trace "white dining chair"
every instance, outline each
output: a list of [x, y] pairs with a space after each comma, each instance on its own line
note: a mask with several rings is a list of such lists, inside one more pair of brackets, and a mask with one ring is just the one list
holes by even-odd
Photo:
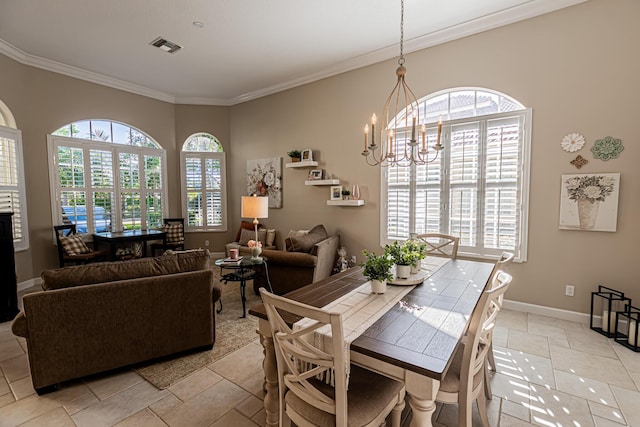
[[[323, 426], [383, 426], [387, 416], [392, 412], [392, 426], [400, 427], [401, 412], [404, 407], [405, 388], [403, 383], [354, 365], [347, 366], [344, 339], [342, 315], [304, 304], [274, 294], [259, 288], [272, 332], [276, 354], [279, 385], [280, 426], [288, 426], [292, 420], [298, 427]], [[289, 327], [280, 313], [285, 312], [315, 320], [311, 325], [299, 329]], [[313, 332], [328, 324], [331, 332], [330, 344], [323, 351], [314, 341]], [[332, 384], [327, 384], [326, 377], [332, 378]]]
[[489, 427], [487, 411], [487, 402], [484, 390], [484, 384], [487, 354], [490, 344], [491, 335], [499, 309], [498, 299], [506, 292], [513, 278], [507, 273], [499, 271], [495, 275], [490, 287], [485, 290], [472, 314], [468, 330], [463, 339], [446, 374], [442, 380], [435, 401], [446, 404], [458, 404], [458, 425], [462, 427], [472, 427], [472, 403], [476, 401], [481, 420], [484, 427]]
[[[492, 336], [491, 334], [490, 345], [487, 356], [487, 365], [485, 371], [485, 395], [488, 399], [492, 399], [492, 394], [489, 370], [497, 371], [493, 350]], [[496, 275], [498, 271], [505, 271], [514, 258], [514, 253], [502, 252], [501, 256], [495, 264], [489, 279], [489, 283], [492, 284], [494, 276]], [[504, 295], [501, 295], [498, 301], [499, 309], [502, 307]]]
[[415, 237], [426, 244], [426, 251], [427, 255], [434, 255], [447, 257], [456, 260], [459, 242], [459, 237], [438, 233], [427, 233], [418, 235]]

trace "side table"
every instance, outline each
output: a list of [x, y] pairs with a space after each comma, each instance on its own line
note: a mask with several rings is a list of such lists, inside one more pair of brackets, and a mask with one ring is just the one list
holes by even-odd
[[[267, 261], [267, 257], [253, 258], [246, 256], [237, 264], [224, 263], [224, 259], [219, 259], [215, 261], [215, 265], [221, 268], [221, 281], [225, 283], [232, 282], [239, 282], [243, 311], [242, 318], [246, 318], [246, 282], [255, 278], [260, 274], [265, 276], [270, 292], [273, 292], [269, 279]], [[222, 299], [219, 299], [220, 307], [217, 312], [222, 312]], [[261, 271], [256, 270], [256, 267], [262, 267]], [[231, 270], [227, 273], [223, 273], [223, 270]]]

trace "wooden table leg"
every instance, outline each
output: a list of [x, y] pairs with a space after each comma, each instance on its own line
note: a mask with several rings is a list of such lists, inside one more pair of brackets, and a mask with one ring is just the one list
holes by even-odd
[[264, 387], [265, 393], [264, 400], [264, 404], [266, 415], [266, 426], [278, 426], [279, 422], [279, 394], [277, 368], [275, 350], [270, 328], [267, 320], [260, 319], [259, 324], [259, 332], [261, 336], [264, 357], [263, 364], [263, 368], [265, 376]]
[[409, 395], [409, 404], [412, 409], [412, 418], [410, 427], [432, 427], [432, 416], [436, 409], [435, 400], [439, 386], [439, 381], [431, 379], [413, 372], [407, 371], [405, 379], [406, 390]]

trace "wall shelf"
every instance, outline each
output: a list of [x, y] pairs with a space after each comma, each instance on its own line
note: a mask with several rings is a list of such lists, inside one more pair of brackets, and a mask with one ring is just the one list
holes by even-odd
[[305, 185], [310, 186], [324, 186], [337, 185], [341, 184], [339, 179], [324, 179], [322, 180], [309, 180], [305, 181]]
[[287, 163], [285, 164], [286, 168], [301, 168], [314, 167], [318, 166], [318, 162], [316, 161], [302, 161], [298, 162], [293, 162]]
[[359, 199], [357, 200], [327, 200], [327, 202], [326, 202], [328, 206], [362, 206], [366, 203], [365, 202], [364, 200]]

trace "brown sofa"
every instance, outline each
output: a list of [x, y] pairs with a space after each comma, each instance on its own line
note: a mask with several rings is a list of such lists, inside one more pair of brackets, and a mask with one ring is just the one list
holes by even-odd
[[26, 338], [33, 386], [39, 394], [52, 390], [61, 382], [189, 350], [211, 348], [215, 340], [215, 311], [212, 306], [220, 297], [220, 289], [213, 284], [213, 272], [209, 267], [209, 251], [188, 251], [152, 258], [77, 266], [44, 271], [42, 275], [44, 291], [27, 294], [23, 298], [24, 311], [18, 314], [12, 324], [13, 334]]
[[[288, 237], [285, 243], [286, 250], [263, 250], [262, 255], [268, 258], [267, 266], [269, 278], [274, 292], [280, 295], [330, 276], [337, 258], [337, 251], [340, 246], [340, 235], [328, 236], [322, 225], [313, 228], [308, 234], [297, 239]], [[259, 280], [254, 280], [254, 290], [257, 294], [260, 286], [268, 287], [265, 283]]]

